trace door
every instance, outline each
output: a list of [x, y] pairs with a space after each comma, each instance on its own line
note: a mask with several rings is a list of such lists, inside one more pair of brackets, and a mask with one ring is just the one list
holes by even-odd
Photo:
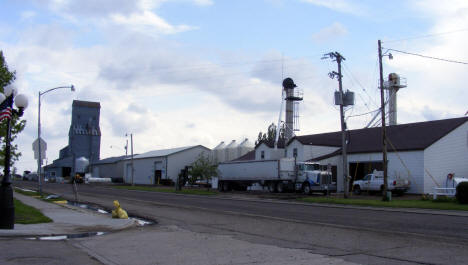
[[160, 185], [159, 184], [161, 183], [162, 175], [162, 162], [160, 161], [158, 161], [154, 163], [154, 184]]
[[125, 182], [128, 183], [132, 183], [132, 166], [131, 164], [127, 164], [126, 167], [126, 177]]

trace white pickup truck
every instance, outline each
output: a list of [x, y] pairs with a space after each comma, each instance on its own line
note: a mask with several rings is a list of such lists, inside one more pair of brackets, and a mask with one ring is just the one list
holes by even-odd
[[[353, 186], [353, 190], [354, 194], [359, 194], [363, 191], [378, 192], [383, 192], [384, 186], [384, 180], [382, 171], [375, 171], [371, 174], [368, 174], [361, 180], [354, 181]], [[393, 193], [402, 194], [407, 191], [410, 187], [410, 181], [407, 179], [397, 178], [399, 179], [394, 179], [389, 177], [387, 180], [388, 186], [388, 191], [392, 191]]]

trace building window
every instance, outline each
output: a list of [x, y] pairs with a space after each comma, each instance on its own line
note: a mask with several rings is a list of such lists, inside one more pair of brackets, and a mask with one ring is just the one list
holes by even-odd
[[294, 148], [293, 151], [293, 157], [297, 157], [297, 148]]
[[261, 159], [265, 159], [265, 151], [261, 151]]

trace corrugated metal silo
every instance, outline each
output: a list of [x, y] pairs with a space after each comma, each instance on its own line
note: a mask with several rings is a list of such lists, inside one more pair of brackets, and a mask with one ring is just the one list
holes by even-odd
[[247, 139], [249, 138], [246, 138], [238, 145], [237, 150], [237, 156], [236, 158], [240, 157], [253, 150], [254, 148], [253, 144]]
[[220, 163], [225, 161], [225, 155], [224, 150], [225, 146], [226, 146], [224, 141], [221, 141], [213, 150], [213, 158], [216, 162]]
[[229, 161], [235, 159], [237, 154], [237, 145], [236, 140], [232, 140], [230, 144], [225, 147], [225, 161]]

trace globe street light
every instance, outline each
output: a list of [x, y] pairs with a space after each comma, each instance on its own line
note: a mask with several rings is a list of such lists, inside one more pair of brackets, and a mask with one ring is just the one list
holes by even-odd
[[[11, 186], [10, 173], [11, 151], [11, 119], [15, 116], [20, 117], [24, 114], [24, 110], [28, 105], [28, 100], [26, 96], [21, 94], [16, 95], [18, 90], [11, 86], [4, 87], [4, 93], [0, 93], [0, 108], [1, 114], [0, 119], [7, 119], [7, 124], [5, 142], [5, 151], [4, 174], [0, 189], [0, 229], [14, 229], [14, 212], [13, 191]], [[13, 101], [18, 109], [19, 110], [13, 109]]]
[[69, 85], [71, 86], [61, 86], [53, 88], [50, 89], [43, 92], [39, 91], [38, 94], [38, 139], [37, 137], [38, 145], [38, 171], [37, 169], [38, 177], [38, 182], [40, 195], [42, 196], [42, 191], [41, 170], [42, 161], [41, 154], [41, 123], [40, 118], [41, 100], [41, 96], [47, 93], [58, 89], [65, 88], [70, 88], [73, 93], [75, 90], [74, 85]]

